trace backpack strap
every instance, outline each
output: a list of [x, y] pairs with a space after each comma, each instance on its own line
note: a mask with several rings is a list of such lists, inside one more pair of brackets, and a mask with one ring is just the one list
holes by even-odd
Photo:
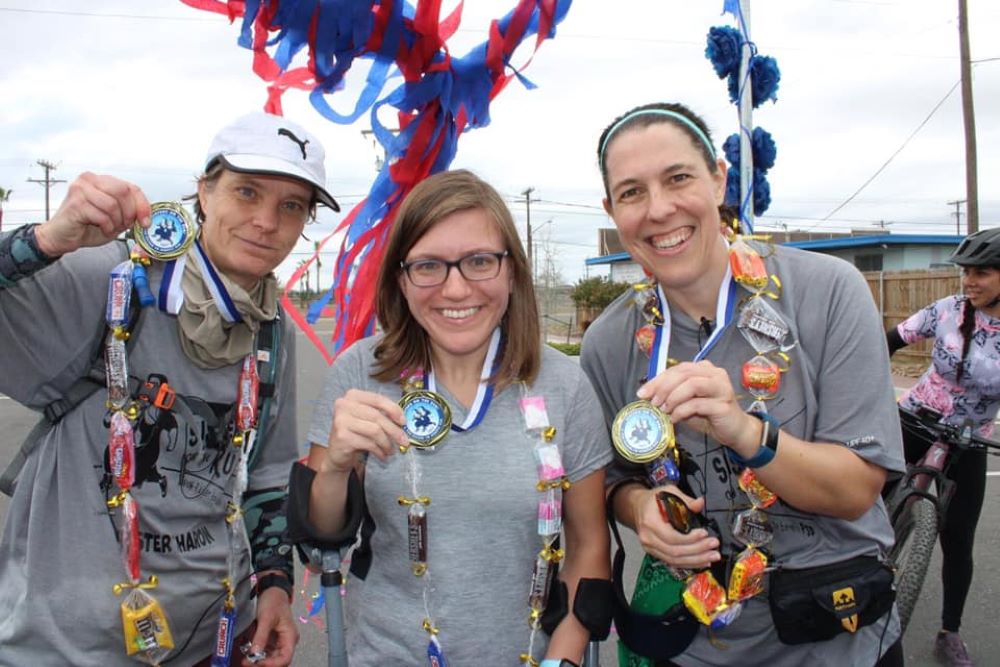
[[276, 393], [278, 372], [280, 365], [280, 357], [282, 349], [282, 325], [280, 310], [272, 320], [262, 322], [257, 335], [256, 352], [260, 382], [258, 397], [258, 422], [256, 430], [258, 434], [248, 455], [248, 469], [254, 465], [259, 451], [258, 442], [265, 436], [269, 421], [272, 400]]
[[[91, 361], [90, 368], [86, 376], [77, 379], [66, 391], [62, 397], [51, 402], [42, 409], [42, 416], [24, 439], [19, 450], [15, 455], [0, 477], [0, 493], [11, 497], [15, 489], [18, 475], [29, 457], [50, 429], [97, 390], [106, 387], [103, 344], [110, 332], [110, 328], [105, 324], [100, 337], [101, 342]], [[138, 296], [134, 287], [130, 302], [129, 320], [126, 326], [129, 336], [126, 342], [126, 347], [131, 347], [133, 334], [137, 333], [142, 309], [138, 305]], [[122, 243], [126, 259], [129, 255], [129, 245]]]

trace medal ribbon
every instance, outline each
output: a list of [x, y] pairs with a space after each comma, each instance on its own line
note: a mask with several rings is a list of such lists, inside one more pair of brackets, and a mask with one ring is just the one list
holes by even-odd
[[[222, 317], [229, 323], [241, 322], [242, 319], [226, 288], [207, 255], [199, 239], [194, 242], [192, 247], [194, 259], [198, 264], [207, 288], [212, 295]], [[161, 282], [157, 306], [162, 311], [174, 315], [178, 313], [184, 301], [182, 286], [182, 279], [188, 255], [186, 254], [164, 263], [164, 275]]]
[[[717, 325], [709, 338], [692, 360], [697, 361], [705, 358], [718, 341], [734, 317], [738, 283], [734, 280], [731, 269], [727, 263], [726, 273], [720, 287], [717, 299], [716, 321]], [[671, 324], [669, 307], [661, 286], [657, 283], [657, 296], [663, 321], [662, 325], [656, 327], [656, 331], [650, 355], [647, 378], [651, 379], [667, 368]]]
[[[502, 335], [498, 326], [493, 332], [487, 354], [481, 371], [480, 382], [475, 399], [462, 425], [452, 424], [450, 429], [457, 432], [467, 431], [476, 427], [486, 415], [492, 400], [494, 391], [493, 385], [487, 381], [495, 368], [496, 359], [500, 346]], [[427, 376], [427, 387], [430, 392], [436, 392], [436, 382], [433, 368]]]

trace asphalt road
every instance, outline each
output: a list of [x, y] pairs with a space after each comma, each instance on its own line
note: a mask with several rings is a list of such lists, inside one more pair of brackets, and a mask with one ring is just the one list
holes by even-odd
[[[963, 635], [978, 665], [1000, 665], [1000, 638], [993, 604], [1000, 594], [1000, 506], [998, 487], [1000, 461], [991, 458], [986, 500], [980, 521], [975, 552], [977, 570], [964, 617]], [[941, 588], [938, 574], [940, 567], [938, 550], [904, 643], [907, 666], [918, 667], [936, 665], [932, 652], [934, 636], [939, 626]], [[300, 569], [297, 576], [295, 614], [303, 620], [300, 626], [301, 638], [294, 665], [315, 667], [327, 664], [326, 634], [320, 617], [307, 618], [318, 581], [316, 576], [306, 577]], [[300, 334], [298, 338], [299, 362], [298, 393], [299, 399], [299, 434], [304, 436], [314, 401], [322, 385], [326, 369], [322, 355]], [[34, 414], [0, 394], [0, 423], [4, 432], [0, 439], [0, 466], [6, 466], [35, 420]], [[640, 551], [630, 532], [623, 533], [628, 553], [626, 579], [633, 581]], [[601, 646], [601, 666], [616, 667], [615, 640], [613, 636]], [[5, 517], [8, 499], [0, 494], [0, 518]], [[319, 329], [322, 338], [328, 338], [329, 330]]]

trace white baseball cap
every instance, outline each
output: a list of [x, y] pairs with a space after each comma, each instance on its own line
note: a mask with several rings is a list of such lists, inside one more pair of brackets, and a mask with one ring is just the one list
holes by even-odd
[[325, 187], [325, 151], [319, 140], [311, 133], [298, 124], [282, 117], [260, 112], [255, 112], [241, 117], [218, 132], [211, 144], [205, 162], [206, 171], [219, 160], [232, 171], [292, 177], [303, 181], [315, 187], [318, 201], [336, 211], [341, 210], [338, 204]]

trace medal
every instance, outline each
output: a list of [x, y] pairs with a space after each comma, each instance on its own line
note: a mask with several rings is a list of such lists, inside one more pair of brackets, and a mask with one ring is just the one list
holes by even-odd
[[674, 445], [674, 434], [672, 425], [667, 415], [647, 401], [636, 401], [625, 406], [617, 414], [612, 426], [612, 440], [617, 451], [627, 460], [638, 463], [645, 463], [660, 457], [666, 450]]
[[147, 228], [135, 223], [132, 232], [136, 242], [150, 257], [161, 260], [172, 259], [185, 254], [197, 236], [197, 229], [189, 214], [181, 205], [171, 202], [158, 202], [151, 206], [151, 225]]
[[450, 409], [444, 399], [436, 393], [424, 390], [407, 392], [398, 403], [404, 412], [405, 424], [402, 429], [409, 439], [411, 445], [418, 448], [430, 448], [446, 436], [451, 426], [452, 421]]

